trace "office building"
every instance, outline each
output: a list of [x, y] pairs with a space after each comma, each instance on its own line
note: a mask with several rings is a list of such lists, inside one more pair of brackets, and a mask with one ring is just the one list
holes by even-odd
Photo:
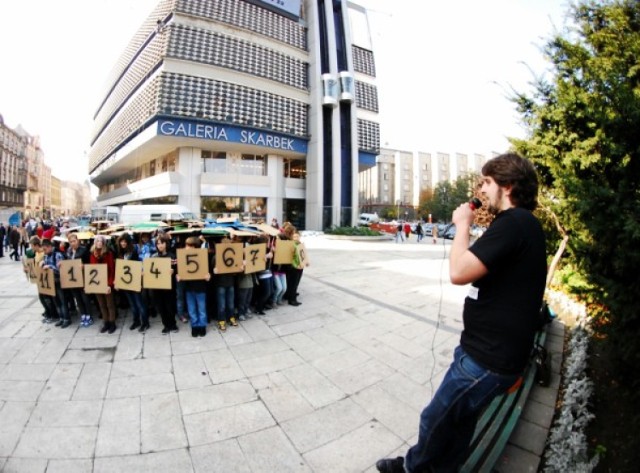
[[111, 74], [95, 115], [89, 157], [90, 179], [99, 188], [98, 205], [172, 203], [184, 205], [197, 214], [237, 213], [257, 219], [291, 221], [300, 228], [319, 230], [335, 225], [354, 225], [358, 211], [358, 172], [374, 165], [379, 148], [378, 104], [374, 63], [365, 9], [344, 0], [161, 0], [132, 39]]

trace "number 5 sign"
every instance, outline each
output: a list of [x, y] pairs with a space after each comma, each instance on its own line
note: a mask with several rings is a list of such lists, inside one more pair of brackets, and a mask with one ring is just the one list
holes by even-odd
[[181, 281], [192, 280], [204, 280], [209, 272], [208, 265], [208, 250], [204, 248], [181, 248], [177, 250], [177, 263], [178, 275]]

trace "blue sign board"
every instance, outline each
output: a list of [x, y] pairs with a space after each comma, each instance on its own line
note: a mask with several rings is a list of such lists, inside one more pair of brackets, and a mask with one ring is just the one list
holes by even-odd
[[8, 224], [14, 226], [20, 225], [21, 221], [20, 214], [17, 212], [10, 216], [8, 220]]
[[285, 151], [289, 151], [306, 154], [308, 144], [306, 140], [287, 136], [281, 134], [234, 126], [217, 124], [209, 122], [205, 123], [187, 120], [160, 119], [158, 123], [157, 134], [163, 136], [170, 136], [229, 142], [258, 146]]

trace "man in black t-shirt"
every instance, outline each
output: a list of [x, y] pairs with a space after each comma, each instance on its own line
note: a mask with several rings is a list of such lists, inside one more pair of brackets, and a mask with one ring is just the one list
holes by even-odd
[[457, 471], [472, 438], [479, 415], [494, 397], [504, 392], [517, 381], [526, 366], [533, 344], [536, 327], [536, 318], [542, 302], [546, 277], [545, 237], [540, 224], [532, 213], [537, 204], [538, 179], [533, 164], [517, 155], [508, 153], [489, 160], [482, 168], [482, 192], [488, 200], [489, 211], [496, 217], [483, 236], [469, 248], [469, 230], [474, 218], [473, 209], [465, 202], [453, 212], [452, 220], [457, 229], [450, 252], [450, 280], [455, 285], [471, 284], [465, 302], [463, 314], [464, 327], [459, 346], [455, 349], [453, 361], [434, 397], [421, 414], [418, 443], [407, 451], [406, 458], [382, 459], [376, 463], [377, 470], [388, 473], [447, 472]]

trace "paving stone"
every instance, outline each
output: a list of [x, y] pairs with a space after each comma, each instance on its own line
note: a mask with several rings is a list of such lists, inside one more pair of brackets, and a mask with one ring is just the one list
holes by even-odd
[[113, 362], [110, 377], [114, 379], [125, 377], [135, 377], [145, 375], [163, 374], [171, 373], [173, 369], [172, 364], [172, 357], [166, 355], [165, 357], [147, 358], [141, 358], [130, 360], [117, 360]]
[[346, 399], [335, 403], [306, 415], [281, 423], [282, 428], [300, 452], [307, 452], [336, 439], [358, 427], [372, 420], [372, 416], [361, 407], [350, 399]]
[[140, 397], [131, 397], [133, 398], [109, 399], [105, 400], [96, 443], [96, 456], [102, 457], [107, 456], [139, 454], [141, 450], [141, 402]]
[[263, 356], [259, 358], [255, 358], [239, 361], [238, 363], [246, 376], [250, 377], [262, 374], [283, 370], [293, 366], [297, 366], [303, 364], [304, 362], [296, 353], [291, 350], [287, 350]]
[[190, 456], [186, 449], [173, 450], [136, 455], [124, 455], [120, 456], [96, 458], [94, 462], [94, 466], [93, 473], [134, 472], [174, 473], [178, 472], [183, 473], [193, 472]]
[[45, 383], [44, 381], [26, 381], [4, 380], [0, 382], [0, 400], [5, 401], [35, 401], [42, 391]]
[[156, 452], [163, 450], [171, 450], [188, 446], [177, 393], [166, 394], [147, 396], [143, 396], [141, 400], [141, 449], [142, 453]]
[[219, 384], [246, 378], [245, 377], [245, 373], [234, 358], [230, 351], [225, 349], [202, 353], [202, 358], [204, 361], [208, 371], [208, 375], [214, 384]]
[[93, 470], [93, 461], [90, 459], [72, 460], [68, 460], [50, 460], [46, 469], [46, 473], [91, 473]]
[[314, 472], [330, 472], [345, 471], [344, 465], [348, 463], [350, 471], [363, 471], [375, 464], [379, 457], [378, 452], [385, 448], [398, 443], [398, 438], [377, 422], [369, 422], [338, 438], [309, 452], [302, 454], [304, 458], [312, 468]]
[[313, 412], [313, 406], [288, 382], [283, 385], [273, 385], [259, 390], [258, 394], [278, 423], [281, 423]]
[[304, 365], [284, 370], [283, 373], [289, 381], [305, 398], [315, 408], [319, 408], [327, 405], [346, 397], [345, 393], [313, 367], [307, 365]]
[[193, 389], [181, 390], [179, 396], [181, 408], [184, 415], [194, 414], [228, 407], [243, 403], [256, 401], [258, 397], [254, 388], [248, 381], [235, 381], [222, 384]]
[[73, 394], [72, 399], [76, 400], [103, 399], [106, 392], [109, 376], [111, 369], [111, 363], [86, 363], [83, 367]]
[[236, 437], [267, 428], [275, 425], [275, 421], [261, 402], [251, 402], [216, 410], [187, 415], [184, 416], [184, 421], [190, 446], [195, 446], [207, 444]]
[[79, 458], [93, 458], [98, 427], [43, 427], [31, 428], [27, 427], [23, 432], [13, 454], [15, 457], [34, 458], [68, 459]]
[[240, 447], [237, 439], [225, 440], [201, 446], [190, 447], [190, 452], [195, 473], [229, 472], [238, 473], [252, 473], [255, 471], [262, 471], [261, 469], [255, 470], [251, 469], [242, 449]]
[[45, 459], [18, 458], [14, 457], [9, 459], [4, 465], [1, 471], [4, 473], [22, 473], [26, 472], [33, 473], [45, 473], [47, 470], [48, 461]]
[[251, 467], [251, 471], [296, 472], [312, 472], [302, 457], [279, 427], [274, 427], [239, 437], [238, 439], [246, 460]]
[[176, 388], [173, 375], [169, 373], [158, 373], [160, 374], [143, 375], [132, 377], [122, 377], [109, 380], [106, 397], [111, 398], [131, 397], [136, 396], [174, 392]]
[[102, 400], [92, 400], [90, 401], [39, 401], [34, 410], [28, 424], [29, 428], [45, 427], [86, 426], [97, 426], [100, 416], [102, 408]]
[[30, 416], [35, 406], [34, 402], [11, 401], [4, 402], [0, 411], [0, 457], [7, 457], [11, 455]]

